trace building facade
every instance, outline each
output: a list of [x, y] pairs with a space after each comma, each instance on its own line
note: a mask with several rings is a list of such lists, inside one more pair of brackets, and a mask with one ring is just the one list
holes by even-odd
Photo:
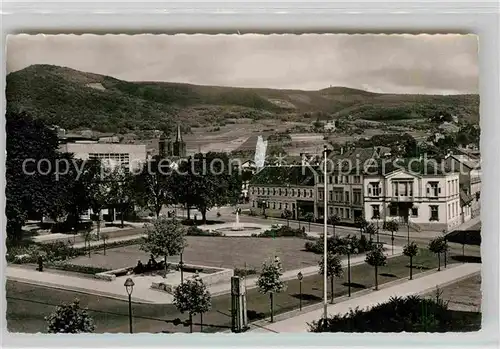
[[314, 172], [309, 168], [301, 166], [269, 166], [256, 173], [250, 182], [249, 189], [249, 197], [250, 209], [256, 214], [274, 217], [283, 217], [285, 210], [291, 211], [293, 220], [302, 217], [308, 213], [315, 213], [316, 193], [314, 182]]
[[460, 201], [459, 173], [421, 174], [403, 169], [398, 169], [384, 173], [372, 175], [365, 175], [363, 183], [365, 195], [364, 200], [365, 220], [375, 223], [386, 221], [395, 220], [402, 224], [416, 225], [418, 230], [445, 231], [452, 230], [462, 223], [462, 212]]
[[136, 170], [142, 166], [146, 160], [147, 154], [145, 145], [130, 144], [100, 143], [93, 141], [83, 141], [79, 142], [60, 144], [59, 149], [60, 151], [74, 154], [74, 157], [83, 160], [99, 159], [105, 164], [116, 165], [123, 166], [131, 171]]

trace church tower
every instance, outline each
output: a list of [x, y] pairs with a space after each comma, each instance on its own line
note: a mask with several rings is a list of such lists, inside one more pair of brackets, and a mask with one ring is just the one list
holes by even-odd
[[177, 132], [175, 141], [173, 143], [173, 156], [180, 157], [185, 157], [186, 155], [186, 145], [182, 138], [181, 129], [179, 124], [177, 127]]

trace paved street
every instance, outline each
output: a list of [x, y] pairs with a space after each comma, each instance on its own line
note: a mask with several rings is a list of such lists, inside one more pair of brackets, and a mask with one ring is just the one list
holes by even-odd
[[[467, 264], [460, 264], [444, 270], [390, 287], [384, 288], [356, 298], [348, 299], [342, 302], [328, 306], [328, 311], [329, 315], [340, 314], [345, 314], [351, 309], [358, 307], [361, 309], [365, 309], [388, 300], [393, 296], [398, 296], [403, 297], [415, 294], [422, 294], [432, 290], [439, 286], [444, 286], [454, 281], [459, 280], [477, 273], [481, 271], [481, 264], [469, 263]], [[318, 309], [304, 314], [292, 317], [288, 319], [259, 327], [252, 326], [252, 331], [264, 333], [275, 332], [299, 333], [308, 331], [308, 327], [307, 323], [320, 319], [323, 314], [323, 309]]]

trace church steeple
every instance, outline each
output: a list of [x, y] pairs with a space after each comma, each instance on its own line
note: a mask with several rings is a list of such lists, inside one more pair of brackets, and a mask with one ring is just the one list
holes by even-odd
[[179, 157], [185, 157], [186, 155], [186, 145], [182, 138], [181, 129], [179, 124], [177, 127], [177, 130], [176, 139], [173, 143], [173, 155]]

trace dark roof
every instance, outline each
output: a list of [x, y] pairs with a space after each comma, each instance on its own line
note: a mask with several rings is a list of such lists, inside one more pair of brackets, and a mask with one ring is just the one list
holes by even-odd
[[472, 196], [465, 193], [465, 191], [461, 190], [460, 193], [460, 198], [461, 206], [464, 206], [468, 204], [473, 201], [473, 197]]
[[255, 174], [249, 184], [258, 185], [287, 185], [310, 186], [314, 186], [314, 170], [308, 166], [302, 166], [269, 166], [265, 167], [260, 171]]
[[472, 245], [481, 246], [481, 230], [456, 230], [445, 235], [446, 240], [450, 242], [458, 243], [468, 245]]

